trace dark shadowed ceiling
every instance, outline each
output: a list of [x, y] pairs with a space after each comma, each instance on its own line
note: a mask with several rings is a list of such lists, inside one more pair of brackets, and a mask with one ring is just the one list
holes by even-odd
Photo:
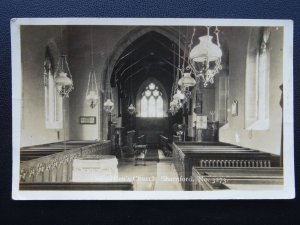
[[[176, 69], [173, 65], [178, 66], [178, 45], [166, 37], [154, 31], [147, 33], [129, 45], [121, 55], [115, 65], [111, 79], [111, 84], [113, 87], [117, 86], [122, 96], [128, 96], [128, 91], [135, 93], [142, 82], [148, 78], [153, 77], [160, 81], [164, 86], [169, 96], [170, 94], [175, 75]], [[181, 51], [181, 57], [185, 54]]]

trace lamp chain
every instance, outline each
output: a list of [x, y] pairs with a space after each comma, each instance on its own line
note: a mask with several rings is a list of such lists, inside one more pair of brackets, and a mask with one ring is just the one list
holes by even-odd
[[94, 59], [93, 44], [93, 29], [91, 26], [90, 33], [90, 37], [91, 41], [90, 39], [91, 43], [91, 57], [92, 71], [94, 68], [93, 69], [94, 65]]

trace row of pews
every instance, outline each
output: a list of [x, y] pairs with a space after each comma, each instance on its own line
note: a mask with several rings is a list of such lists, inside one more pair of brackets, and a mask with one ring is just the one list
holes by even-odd
[[252, 167], [244, 168], [213, 168], [193, 167], [192, 172], [192, 190], [199, 191], [227, 190], [272, 190], [281, 189], [283, 186], [283, 172], [282, 168], [278, 167]]
[[111, 141], [82, 141], [72, 140], [72, 141], [53, 143], [36, 146], [25, 147], [20, 149], [20, 183], [19, 188], [24, 191], [33, 190], [113, 190], [133, 190], [133, 184], [129, 182], [72, 182], [73, 160], [88, 157], [97, 157], [111, 154]]
[[[48, 182], [67, 182], [71, 181], [72, 177], [72, 168], [73, 160], [77, 158], [89, 155], [109, 155], [111, 151], [111, 141], [68, 141], [65, 143], [61, 142], [35, 146], [21, 148], [20, 153], [20, 182], [25, 183]], [[64, 147], [66, 144], [66, 151], [64, 151]]]
[[[173, 150], [173, 156], [174, 164], [180, 180], [183, 190], [209, 190], [214, 188], [219, 189], [230, 189], [230, 187], [223, 184], [229, 180], [234, 180], [235, 175], [246, 177], [240, 180], [248, 183], [250, 175], [255, 180], [258, 175], [261, 182], [269, 183], [261, 178], [267, 179], [270, 174], [272, 174], [275, 168], [277, 179], [279, 175], [282, 183], [282, 170], [279, 166], [279, 156], [259, 151], [230, 144], [219, 142], [173, 142], [172, 146]], [[218, 182], [223, 185], [212, 185], [212, 182], [216, 182], [217, 177], [218, 178]], [[217, 173], [219, 177], [215, 174]]]
[[92, 141], [67, 141], [66, 143], [62, 142], [53, 143], [35, 146], [23, 147], [20, 151], [20, 161], [22, 162], [35, 159], [54, 154], [58, 153], [63, 152], [66, 147], [66, 151], [74, 150], [75, 149], [80, 148], [84, 148], [84, 147], [96, 144], [98, 142]]

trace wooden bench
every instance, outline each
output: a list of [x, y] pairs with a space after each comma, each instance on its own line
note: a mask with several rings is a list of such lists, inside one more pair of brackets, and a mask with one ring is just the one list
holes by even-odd
[[145, 162], [145, 157], [147, 150], [147, 145], [138, 145], [137, 144], [133, 145], [133, 146], [135, 153], [135, 166], [137, 166], [139, 161], [142, 161], [144, 166], [146, 165]]
[[66, 143], [62, 142], [59, 142], [46, 144], [34, 146], [24, 147], [20, 149], [20, 160], [22, 161], [26, 161], [30, 160], [35, 159], [49, 155], [54, 154], [61, 152], [65, 150], [70, 150], [75, 148], [79, 148], [97, 143], [98, 142], [92, 141], [67, 141]]
[[117, 182], [95, 183], [83, 183], [85, 182], [76, 183], [66, 182], [60, 183], [56, 182], [58, 183], [20, 183], [19, 187], [20, 191], [36, 191], [34, 190], [43, 191], [49, 191], [53, 190], [58, 191], [132, 191], [133, 189], [133, 183], [129, 182]]
[[81, 141], [75, 141], [76, 145], [72, 145], [72, 149], [69, 144], [65, 152], [64, 149], [64, 143], [52, 143], [43, 145], [35, 146], [25, 147], [20, 150], [20, 157], [21, 161], [20, 166], [20, 181], [23, 182], [33, 183], [34, 182], [65, 182], [71, 180], [72, 165], [73, 159], [79, 157], [87, 155], [109, 155], [111, 151], [111, 141], [104, 141], [94, 142], [86, 141], [79, 143]]
[[270, 190], [279, 189], [283, 188], [283, 169], [278, 167], [276, 168], [209, 168], [193, 167], [192, 176], [192, 190], [197, 191], [227, 190]]
[[172, 151], [170, 151], [169, 146], [168, 138], [162, 135], [160, 135], [160, 138], [161, 148], [163, 152], [166, 157], [171, 157], [172, 155]]
[[257, 162], [259, 165], [254, 167], [275, 167], [279, 166], [279, 157], [274, 155], [256, 150], [251, 149], [220, 142], [203, 142], [199, 143], [191, 142], [179, 142], [172, 144], [173, 150], [173, 159], [174, 165], [179, 177], [183, 178], [181, 184], [184, 190], [191, 190], [191, 183], [189, 180], [192, 175], [192, 167], [196, 166], [207, 167], [211, 167], [215, 166], [222, 167], [231, 167], [243, 164], [250, 162], [250, 168], [253, 161], [255, 166]]

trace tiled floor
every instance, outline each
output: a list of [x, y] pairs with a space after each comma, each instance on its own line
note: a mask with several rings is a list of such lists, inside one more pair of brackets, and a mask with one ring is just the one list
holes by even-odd
[[176, 171], [172, 162], [172, 158], [165, 158], [161, 150], [159, 150], [159, 156], [160, 162], [152, 161], [147, 161], [144, 166], [143, 162], [138, 163], [136, 167], [134, 162], [119, 162], [118, 171], [119, 179], [126, 181], [134, 181], [134, 190], [139, 191], [182, 191], [181, 185], [178, 181], [178, 176]]

